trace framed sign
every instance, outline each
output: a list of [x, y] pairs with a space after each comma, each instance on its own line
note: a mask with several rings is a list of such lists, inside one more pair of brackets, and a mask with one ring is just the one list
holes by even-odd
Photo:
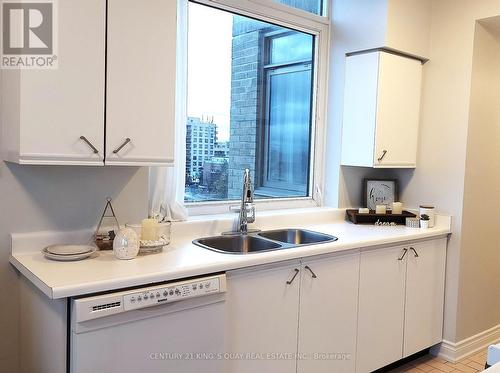
[[392, 203], [398, 201], [398, 183], [397, 179], [364, 179], [364, 198], [365, 206], [371, 210], [375, 210], [376, 205], [386, 205], [388, 209], [392, 209]]

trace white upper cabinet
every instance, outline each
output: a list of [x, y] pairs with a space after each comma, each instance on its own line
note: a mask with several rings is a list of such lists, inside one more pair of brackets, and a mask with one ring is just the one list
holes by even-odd
[[344, 103], [342, 145], [342, 165], [382, 168], [416, 168], [420, 104], [422, 65], [420, 60], [382, 51], [375, 51], [347, 56], [346, 61]]
[[175, 111], [176, 31], [176, 1], [154, 0], [108, 0], [108, 19], [106, 134], [106, 165], [168, 165], [173, 163]]
[[58, 68], [50, 70], [2, 70], [2, 148], [4, 159], [23, 164], [109, 165], [168, 166], [173, 164], [175, 107], [176, 39], [176, 1], [153, 0], [136, 1], [124, 0], [58, 0], [56, 29]]
[[58, 68], [49, 70], [2, 70], [2, 151], [6, 160], [23, 164], [66, 164], [103, 165], [104, 153], [104, 100], [106, 4], [105, 0], [66, 0], [56, 2], [58, 9], [58, 46], [57, 50]]

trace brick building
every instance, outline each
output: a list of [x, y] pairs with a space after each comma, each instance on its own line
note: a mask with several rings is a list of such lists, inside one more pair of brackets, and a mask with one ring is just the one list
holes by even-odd
[[[231, 104], [230, 115], [230, 131], [228, 177], [228, 198], [233, 199], [240, 199], [243, 170], [249, 168], [256, 187], [256, 195], [264, 197], [286, 196], [287, 191], [281, 192], [277, 189], [263, 187], [264, 183], [263, 149], [264, 127], [265, 118], [266, 74], [265, 65], [269, 63], [267, 54], [269, 50], [268, 44], [270, 39], [283, 32], [283, 28], [266, 23], [239, 16], [233, 16]], [[281, 0], [279, 2], [312, 12], [317, 14], [322, 4], [322, 0]], [[301, 193], [307, 186], [299, 187]]]

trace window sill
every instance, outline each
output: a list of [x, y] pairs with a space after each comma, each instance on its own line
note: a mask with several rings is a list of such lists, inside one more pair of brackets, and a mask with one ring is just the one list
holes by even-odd
[[[320, 212], [338, 210], [333, 208], [327, 207], [313, 206], [315, 207], [304, 207], [284, 209], [276, 209], [256, 211], [256, 223], [258, 227], [260, 217], [261, 218], [270, 217], [288, 216], [291, 214], [298, 214]], [[210, 223], [227, 221], [229, 220], [234, 221], [238, 218], [238, 214], [233, 212], [229, 212], [225, 211], [227, 212], [192, 216], [189, 216], [186, 221], [189, 222], [199, 222]], [[345, 214], [345, 210], [343, 210]]]
[[[267, 200], [255, 200], [255, 208], [258, 213], [262, 211], [271, 212], [293, 209], [310, 208], [317, 208], [321, 206], [312, 197], [303, 197], [301, 198], [287, 198]], [[222, 215], [226, 214], [233, 215], [237, 215], [233, 212], [229, 211], [230, 206], [237, 206], [241, 203], [238, 199], [231, 201], [221, 201], [192, 203], [186, 203], [185, 205], [188, 211], [189, 218], [196, 218], [197, 216], [216, 215]]]

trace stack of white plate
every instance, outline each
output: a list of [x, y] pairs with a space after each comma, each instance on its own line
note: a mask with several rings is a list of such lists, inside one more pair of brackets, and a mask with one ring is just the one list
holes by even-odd
[[62, 261], [70, 261], [81, 260], [87, 258], [97, 251], [97, 249], [95, 246], [81, 245], [51, 245], [42, 249], [42, 253], [48, 258], [53, 260]]

